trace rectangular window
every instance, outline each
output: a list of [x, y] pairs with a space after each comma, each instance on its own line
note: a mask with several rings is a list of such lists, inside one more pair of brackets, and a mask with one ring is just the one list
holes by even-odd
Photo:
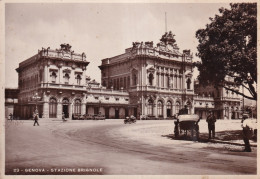
[[124, 77], [124, 89], [128, 88], [127, 87], [126, 81], [126, 77]]
[[174, 82], [175, 86], [173, 86], [177, 89], [178, 88], [177, 83], [178, 80], [176, 79], [178, 79], [176, 75], [175, 77], [175, 84]]
[[127, 86], [129, 89], [130, 85], [130, 76], [128, 76], [127, 81]]
[[161, 78], [161, 87], [164, 87], [164, 75], [162, 73]]
[[157, 75], [157, 86], [159, 87], [160, 86], [159, 81], [159, 77], [160, 77], [158, 73]]

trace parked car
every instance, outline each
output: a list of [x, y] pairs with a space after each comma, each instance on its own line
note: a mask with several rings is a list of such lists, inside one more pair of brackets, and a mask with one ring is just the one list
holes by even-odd
[[140, 115], [140, 120], [149, 120], [149, 117], [146, 115]]
[[101, 114], [97, 114], [93, 116], [93, 119], [96, 120], [105, 120], [105, 116]]
[[72, 119], [75, 120], [84, 120], [84, 117], [82, 115], [78, 114], [72, 114]]
[[89, 114], [85, 114], [84, 117], [85, 120], [92, 120], [93, 119], [93, 115]]

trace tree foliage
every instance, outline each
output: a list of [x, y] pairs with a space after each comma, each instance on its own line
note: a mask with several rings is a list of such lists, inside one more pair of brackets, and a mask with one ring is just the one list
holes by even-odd
[[[215, 17], [210, 19], [210, 24], [207, 24], [205, 29], [199, 29], [196, 33], [196, 37], [199, 42], [197, 56], [201, 58], [201, 62], [196, 62], [195, 64], [200, 72], [199, 79], [200, 83], [205, 84], [213, 83], [218, 86], [222, 86], [227, 89], [243, 96], [249, 99], [257, 99], [256, 87], [257, 79], [257, 7], [256, 3], [237, 3], [235, 4], [230, 4], [231, 8], [227, 9], [221, 8], [219, 9], [220, 15], [215, 15]], [[227, 79], [228, 77], [233, 79], [232, 86], [242, 86], [249, 91], [250, 95], [246, 95], [243, 93], [232, 87], [231, 83], [227, 83]]]

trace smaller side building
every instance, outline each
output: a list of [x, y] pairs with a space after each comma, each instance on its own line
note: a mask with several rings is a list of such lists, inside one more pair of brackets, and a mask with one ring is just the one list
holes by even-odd
[[18, 98], [19, 89], [6, 88], [5, 91], [5, 118], [8, 118], [8, 116], [10, 113], [15, 117], [17, 117], [17, 113], [16, 115], [17, 110]]
[[[241, 117], [242, 100], [241, 99], [238, 95], [233, 92], [231, 92], [223, 87], [216, 87], [212, 84], [206, 86], [202, 85], [196, 80], [194, 84], [194, 88], [196, 96], [195, 98], [194, 96], [195, 101], [194, 105], [195, 109], [195, 113], [204, 118], [208, 115], [208, 111], [211, 110], [218, 119], [237, 119]], [[226, 85], [233, 85], [233, 87], [238, 89], [239, 91], [239, 86], [235, 86], [229, 78], [229, 84]]]

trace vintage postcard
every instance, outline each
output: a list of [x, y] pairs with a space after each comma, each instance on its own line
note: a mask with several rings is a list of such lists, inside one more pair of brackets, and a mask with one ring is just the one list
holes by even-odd
[[118, 178], [123, 176], [127, 178], [137, 177], [148, 178], [229, 178], [233, 177], [248, 178], [257, 178], [257, 18], [258, 1], [209, 1], [184, 1], [150, 1], [116, 1], [112, 2], [74, 1], [6, 1], [1, 2], [1, 27], [3, 39], [1, 51], [1, 82], [3, 103], [1, 110], [1, 142], [2, 146], [1, 177], [5, 178], [66, 177], [103, 177]]

